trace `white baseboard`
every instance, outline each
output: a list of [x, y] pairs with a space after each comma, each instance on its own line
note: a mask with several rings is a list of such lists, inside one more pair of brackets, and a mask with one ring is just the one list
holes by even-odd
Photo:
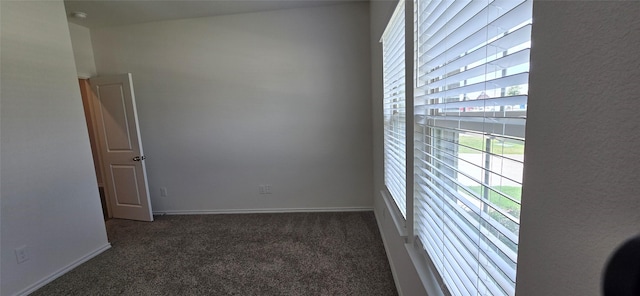
[[49, 283], [80, 265], [107, 250], [111, 247], [111, 243], [106, 243], [108, 244], [104, 245], [71, 263], [68, 265], [58, 270], [46, 277], [13, 295], [18, 296], [27, 295], [33, 292]]
[[314, 212], [342, 212], [365, 211], [373, 211], [373, 207], [328, 207], [326, 208], [279, 208], [257, 209], [233, 209], [211, 210], [178, 210], [156, 211], [153, 212], [154, 215], [188, 215], [211, 214], [240, 214], [263, 213], [291, 213]]

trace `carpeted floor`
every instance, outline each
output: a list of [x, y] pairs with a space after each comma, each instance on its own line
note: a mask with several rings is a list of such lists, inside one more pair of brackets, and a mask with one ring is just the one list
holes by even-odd
[[306, 213], [170, 216], [158, 216], [153, 223], [122, 220], [107, 220], [107, 229], [112, 248], [33, 293], [32, 295], [397, 295], [392, 276], [373, 213], [369, 212], [345, 212], [341, 213]]

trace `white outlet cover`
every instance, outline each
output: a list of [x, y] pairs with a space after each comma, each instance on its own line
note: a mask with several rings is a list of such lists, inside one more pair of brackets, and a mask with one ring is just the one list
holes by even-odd
[[29, 258], [26, 246], [22, 246], [20, 247], [15, 249], [16, 259], [18, 264], [22, 263], [28, 260], [29, 260]]

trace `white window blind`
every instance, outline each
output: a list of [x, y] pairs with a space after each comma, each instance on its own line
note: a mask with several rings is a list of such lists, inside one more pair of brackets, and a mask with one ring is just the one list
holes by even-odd
[[532, 2], [528, 0], [448, 0], [442, 1], [416, 0], [416, 65], [414, 155], [415, 185], [415, 232], [419, 242], [430, 256], [452, 295], [514, 295], [515, 287], [520, 211], [527, 100]]
[[402, 215], [406, 218], [406, 125], [405, 70], [405, 32], [404, 1], [400, 1], [394, 13], [384, 32], [381, 40], [383, 47], [383, 74], [384, 96], [383, 100], [384, 124], [384, 170], [385, 184]]

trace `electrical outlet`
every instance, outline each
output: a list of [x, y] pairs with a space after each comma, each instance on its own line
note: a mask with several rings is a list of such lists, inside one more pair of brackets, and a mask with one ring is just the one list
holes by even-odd
[[15, 249], [15, 252], [17, 263], [20, 264], [28, 260], [29, 260], [29, 258], [27, 250], [27, 246], [22, 246], [20, 247]]
[[272, 186], [268, 184], [266, 185], [259, 185], [259, 194], [272, 194], [271, 187]]
[[160, 190], [160, 196], [162, 197], [166, 197], [168, 196], [167, 189], [166, 187], [161, 187]]

